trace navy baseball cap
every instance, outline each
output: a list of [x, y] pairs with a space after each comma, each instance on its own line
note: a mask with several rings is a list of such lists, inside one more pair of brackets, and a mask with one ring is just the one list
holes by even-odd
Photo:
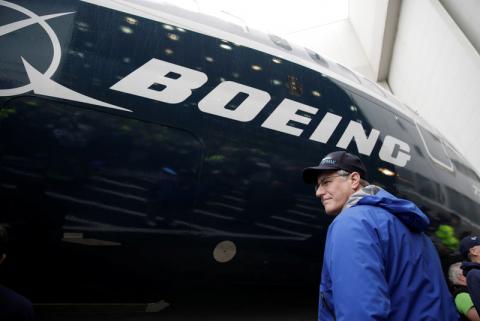
[[321, 161], [318, 166], [305, 168], [303, 171], [303, 180], [308, 184], [312, 184], [316, 183], [319, 174], [324, 171], [340, 170], [344, 170], [348, 172], [358, 172], [361, 178], [365, 180], [366, 170], [364, 165], [358, 156], [349, 153], [345, 151], [336, 151], [326, 155]]
[[472, 247], [480, 245], [480, 236], [471, 235], [466, 237], [465, 237], [461, 240], [460, 245], [460, 251], [464, 259], [468, 260], [468, 255], [469, 251]]

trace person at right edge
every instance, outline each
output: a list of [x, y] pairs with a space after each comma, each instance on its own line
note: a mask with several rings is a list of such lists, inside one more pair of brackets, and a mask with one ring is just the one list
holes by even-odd
[[475, 235], [470, 235], [462, 239], [460, 243], [460, 251], [463, 257], [466, 261], [461, 266], [463, 273], [466, 277], [467, 287], [474, 305], [478, 312], [480, 309], [480, 237]]
[[466, 277], [463, 274], [461, 267], [462, 262], [457, 262], [450, 265], [448, 272], [448, 277], [451, 284], [451, 288], [455, 303], [458, 310], [461, 316], [461, 321], [480, 321], [480, 317], [474, 305], [468, 290]]
[[368, 321], [372, 320], [407, 321], [458, 321], [459, 317], [442, 271], [438, 254], [433, 244], [424, 232], [429, 224], [429, 219], [416, 205], [407, 200], [397, 198], [379, 187], [370, 184], [365, 180], [366, 170], [359, 157], [343, 151], [338, 151], [326, 155], [318, 166], [306, 168], [303, 172], [304, 182], [315, 185], [315, 196], [320, 198], [327, 214], [335, 217], [328, 229], [323, 261], [318, 320], [323, 321]]

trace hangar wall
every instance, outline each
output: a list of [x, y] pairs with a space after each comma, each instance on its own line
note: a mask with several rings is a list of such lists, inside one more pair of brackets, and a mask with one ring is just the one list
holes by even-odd
[[478, 173], [480, 170], [480, 132], [479, 128], [480, 114], [480, 56], [470, 42], [438, 0], [403, 0], [400, 11], [398, 26], [388, 79], [388, 84], [395, 95], [418, 112], [443, 134], [471, 163]]

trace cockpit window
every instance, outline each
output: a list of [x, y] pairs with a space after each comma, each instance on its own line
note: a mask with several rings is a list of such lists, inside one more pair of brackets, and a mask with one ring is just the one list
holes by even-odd
[[427, 153], [433, 162], [439, 165], [443, 168], [453, 172], [454, 168], [452, 163], [446, 152], [445, 147], [441, 139], [437, 136], [432, 133], [421, 125], [416, 122], [416, 126], [422, 140], [425, 146]]
[[447, 153], [449, 156], [454, 166], [457, 171], [474, 180], [478, 182], [480, 182], [480, 178], [478, 175], [468, 164], [454, 147], [447, 142], [445, 142], [445, 146]]
[[453, 159], [452, 161], [458, 171], [462, 173], [466, 176], [469, 177], [478, 182], [480, 182], [480, 178], [476, 172], [472, 169], [466, 165], [459, 161]]

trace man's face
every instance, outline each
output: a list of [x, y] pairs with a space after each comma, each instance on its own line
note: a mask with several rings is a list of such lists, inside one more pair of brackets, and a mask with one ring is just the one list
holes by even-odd
[[339, 214], [350, 196], [355, 192], [355, 187], [352, 178], [352, 173], [347, 176], [341, 176], [335, 171], [329, 171], [320, 174], [317, 179], [316, 192], [315, 196], [321, 200], [327, 214], [330, 215], [335, 215]]
[[469, 249], [470, 254], [469, 256], [471, 261], [473, 262], [480, 263], [480, 245], [476, 245]]

